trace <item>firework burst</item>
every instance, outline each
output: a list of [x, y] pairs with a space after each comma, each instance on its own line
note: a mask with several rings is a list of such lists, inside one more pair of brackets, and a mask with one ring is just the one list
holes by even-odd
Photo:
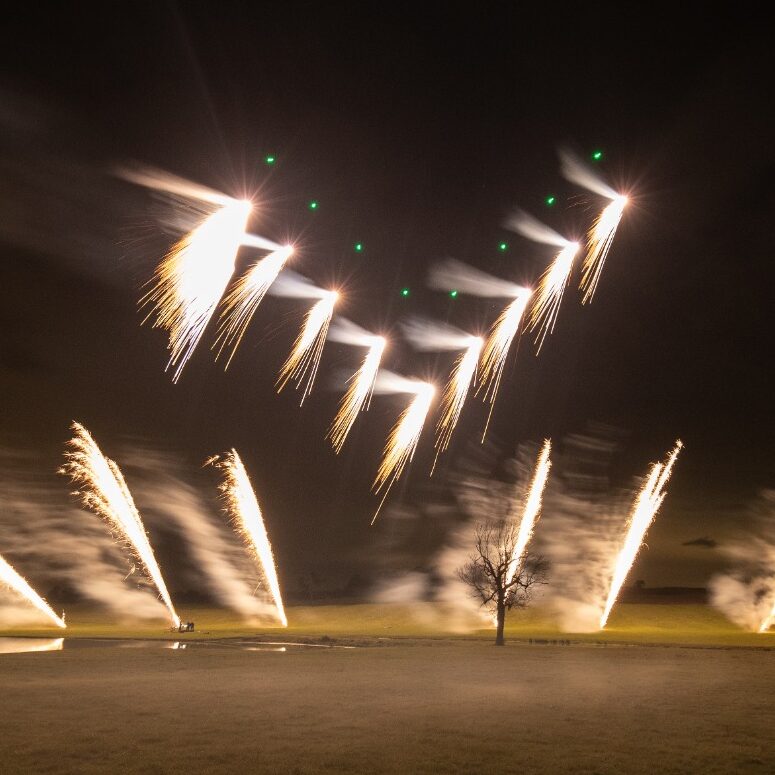
[[414, 398], [400, 416], [390, 433], [383, 451], [383, 456], [373, 486], [376, 493], [384, 490], [383, 498], [371, 522], [374, 523], [392, 485], [401, 475], [407, 463], [412, 460], [435, 392], [434, 386], [428, 383], [408, 380], [398, 378], [395, 388], [391, 392], [414, 393]]
[[605, 606], [600, 621], [600, 629], [604, 628], [614, 604], [643, 542], [646, 532], [653, 521], [666, 495], [664, 488], [669, 478], [678, 455], [682, 447], [682, 442], [678, 440], [665, 463], [653, 463], [645, 483], [636, 498], [631, 515], [628, 529], [623, 546], [616, 559], [612, 580]]
[[382, 356], [386, 345], [386, 340], [379, 336], [369, 336], [361, 343], [369, 348], [359, 369], [348, 381], [348, 387], [340, 402], [338, 411], [327, 436], [338, 454], [341, 450], [347, 437], [360, 412], [368, 408]]
[[308, 312], [301, 330], [295, 341], [291, 352], [281, 368], [276, 385], [279, 393], [291, 379], [296, 382], [297, 389], [304, 382], [301, 403], [311, 391], [317, 372], [332, 315], [338, 296], [337, 291], [329, 291], [313, 305]]
[[231, 351], [226, 362], [226, 368], [230, 364], [253, 316], [269, 288], [293, 253], [292, 246], [286, 246], [278, 250], [275, 250], [253, 265], [251, 269], [237, 280], [224, 299], [219, 325], [218, 337], [216, 343], [219, 357], [224, 348], [230, 347]]
[[57, 615], [46, 602], [12, 566], [0, 554], [0, 585], [5, 585], [53, 622], [60, 628], [66, 628], [65, 620]]
[[122, 474], [115, 462], [105, 457], [87, 430], [78, 423], [73, 423], [74, 438], [69, 441], [65, 457], [66, 461], [59, 472], [68, 476], [79, 488], [75, 493], [86, 507], [93, 511], [105, 521], [111, 531], [129, 550], [131, 554], [144, 570], [147, 577], [154, 586], [167, 609], [173, 626], [177, 628], [180, 624], [180, 619], [173, 606], [140, 516]]
[[250, 551], [272, 597], [279, 620], [285, 628], [287, 623], [273, 554], [262, 513], [252, 486], [237, 450], [233, 449], [222, 457], [210, 458], [207, 462], [214, 465], [224, 473], [224, 482], [219, 486], [225, 500], [227, 510], [236, 531]]

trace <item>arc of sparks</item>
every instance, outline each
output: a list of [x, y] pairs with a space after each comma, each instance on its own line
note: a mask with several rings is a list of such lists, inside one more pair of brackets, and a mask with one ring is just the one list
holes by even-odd
[[375, 336], [371, 338], [367, 353], [359, 369], [350, 379], [348, 388], [340, 402], [338, 411], [327, 436], [338, 454], [342, 449], [348, 435], [360, 412], [368, 409], [373, 391], [375, 380], [386, 344], [386, 340], [380, 336]]
[[232, 348], [224, 367], [228, 368], [255, 312], [272, 284], [294, 251], [293, 247], [289, 245], [272, 252], [254, 264], [250, 270], [239, 278], [223, 300], [223, 304], [216, 343], [218, 355], [227, 347]]
[[551, 440], [547, 439], [544, 442], [536, 463], [533, 476], [523, 508], [516, 542], [513, 550], [511, 562], [508, 569], [507, 574], [509, 584], [513, 581], [520, 569], [520, 562], [532, 536], [537, 522], [541, 513], [543, 494], [551, 466]]
[[276, 567], [262, 512], [245, 468], [237, 451], [233, 449], [222, 457], [211, 458], [208, 462], [217, 466], [224, 474], [224, 481], [220, 486], [232, 524], [250, 552], [269, 589], [279, 620], [285, 628], [288, 623], [283, 604]]
[[291, 379], [297, 382], [297, 388], [304, 382], [301, 404], [311, 391], [317, 372], [328, 329], [338, 295], [337, 291], [329, 291], [313, 305], [306, 315], [304, 323], [289, 355], [280, 370], [276, 385], [279, 394]]
[[605, 627], [613, 606], [632, 566], [645, 537], [646, 532], [653, 521], [665, 497], [664, 487], [669, 479], [674, 465], [683, 443], [678, 440], [665, 463], [656, 463], [652, 465], [646, 481], [636, 497], [623, 546], [617, 557], [608, 596], [600, 621], [600, 630]]
[[390, 433], [383, 451], [383, 457], [373, 484], [373, 489], [378, 493], [384, 489], [384, 495], [371, 523], [373, 525], [386, 498], [393, 484], [401, 475], [407, 463], [412, 460], [435, 392], [434, 385], [422, 382], [414, 382], [415, 396], [400, 416]]
[[233, 273], [238, 250], [243, 240], [252, 205], [249, 201], [229, 200], [175, 245], [166, 255], [155, 271], [151, 290], [140, 300], [141, 307], [150, 303], [157, 314], [153, 326], [165, 329], [169, 336], [168, 348], [170, 353], [167, 369], [173, 368], [173, 382], [177, 382], [185, 365], [199, 342]]
[[612, 244], [619, 223], [628, 200], [625, 195], [616, 195], [614, 199], [606, 206], [594, 222], [587, 235], [587, 253], [582, 265], [582, 276], [579, 288], [583, 291], [582, 304], [591, 301], [597, 288], [605, 261]]
[[484, 388], [484, 398], [491, 404], [482, 439], [486, 435], [503, 372], [507, 356], [512, 343], [519, 332], [521, 323], [532, 294], [532, 290], [523, 287], [514, 299], [502, 312], [492, 326], [482, 352], [478, 373], [479, 389]]
[[59, 472], [68, 476], [80, 488], [75, 493], [86, 507], [93, 511], [105, 521], [113, 534], [118, 537], [145, 572], [146, 576], [155, 587], [168, 612], [173, 627], [179, 627], [180, 621], [171, 600], [139, 513], [120, 470], [115, 462], [105, 457], [90, 434], [81, 424], [75, 422], [71, 425], [75, 436], [69, 441], [65, 457], [66, 461]]
[[56, 614], [48, 604], [11, 565], [0, 554], [0, 584], [5, 585], [53, 622], [58, 628], [66, 628], [65, 620]]
[[568, 242], [559, 252], [540, 278], [534, 301], [529, 314], [529, 328], [533, 330], [538, 329], [535, 341], [540, 351], [547, 334], [552, 333], [559, 311], [562, 299], [573, 265], [574, 259], [580, 246], [576, 243]]
[[468, 338], [466, 348], [457, 358], [443, 392], [441, 402], [441, 412], [436, 427], [436, 457], [434, 461], [434, 468], [440, 454], [448, 448], [452, 435], [459, 419], [471, 384], [475, 377], [480, 354], [483, 346], [483, 339], [473, 336]]

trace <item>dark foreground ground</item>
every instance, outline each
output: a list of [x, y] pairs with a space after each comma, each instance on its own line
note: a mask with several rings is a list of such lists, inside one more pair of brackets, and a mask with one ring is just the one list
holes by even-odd
[[764, 649], [711, 649], [664, 647], [513, 645], [498, 649], [480, 642], [431, 640], [366, 645], [352, 650], [288, 648], [286, 652], [246, 651], [225, 645], [184, 649], [83, 647], [56, 652], [0, 655], [0, 770], [4, 772], [168, 773], [187, 772], [313, 772], [716, 773], [775, 772], [775, 652]]

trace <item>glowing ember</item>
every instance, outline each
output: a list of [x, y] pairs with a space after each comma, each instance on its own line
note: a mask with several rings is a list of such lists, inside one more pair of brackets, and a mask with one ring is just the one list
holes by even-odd
[[600, 620], [600, 629], [604, 628], [614, 604], [643, 542], [646, 532], [653, 521], [665, 497], [664, 488], [671, 474], [673, 466], [682, 447], [682, 442], [678, 439], [665, 464], [657, 463], [653, 464], [646, 481], [636, 498], [623, 547], [617, 556], [610, 589], [603, 613]]
[[236, 450], [232, 449], [229, 453], [212, 461], [224, 472], [224, 481], [220, 488], [224, 496], [228, 512], [234, 527], [250, 551], [262, 576], [268, 587], [277, 611], [277, 617], [285, 628], [287, 623], [275, 564], [271, 546], [260, 507], [244, 466]]
[[338, 295], [337, 291], [329, 291], [307, 313], [304, 324], [287, 359], [281, 368], [277, 382], [279, 393], [291, 379], [297, 382], [296, 388], [306, 379], [301, 401], [308, 395], [312, 388], [318, 368], [328, 329]]
[[64, 619], [59, 617], [51, 608], [42, 597], [41, 598], [23, 577], [0, 555], [0, 584], [5, 585], [28, 602], [41, 613], [56, 624], [57, 627], [65, 628], [66, 626]]
[[349, 380], [349, 386], [340, 403], [339, 408], [328, 435], [337, 453], [341, 451], [347, 437], [360, 412], [368, 408], [380, 362], [387, 342], [382, 336], [370, 337], [369, 349], [359, 369]]
[[128, 549], [144, 570], [151, 583], [155, 586], [168, 612], [174, 627], [179, 627], [180, 620], [173, 606], [140, 516], [122, 474], [115, 462], [105, 457], [87, 430], [75, 421], [72, 426], [75, 435], [68, 443], [68, 449], [65, 453], [66, 461], [60, 472], [70, 477], [80, 489], [75, 493], [86, 507], [92, 510], [105, 521], [110, 529]]

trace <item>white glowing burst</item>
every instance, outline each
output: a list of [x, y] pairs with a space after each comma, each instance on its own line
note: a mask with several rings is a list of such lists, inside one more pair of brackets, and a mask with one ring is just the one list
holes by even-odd
[[535, 341], [539, 352], [547, 334], [553, 331], [565, 289], [572, 269], [575, 256], [579, 248], [578, 243], [567, 243], [557, 255], [547, 269], [542, 275], [535, 293], [529, 316], [529, 325], [531, 330], [538, 329]]
[[593, 224], [587, 235], [587, 254], [583, 262], [580, 288], [583, 292], [582, 303], [592, 300], [599, 281], [606, 258], [611, 246], [619, 223], [628, 200], [626, 196], [618, 195], [603, 210]]
[[122, 474], [115, 462], [105, 457], [87, 430], [78, 423], [73, 423], [74, 437], [68, 443], [68, 449], [65, 454], [66, 461], [60, 472], [70, 477], [80, 488], [76, 493], [84, 505], [92, 510], [106, 522], [110, 530], [124, 544], [146, 573], [167, 609], [174, 628], [180, 626], [180, 619], [173, 606], [140, 516]]
[[[508, 353], [513, 341], [520, 331], [520, 326], [527, 306], [532, 294], [532, 290], [522, 287], [515, 299], [506, 307], [492, 326], [482, 353], [478, 374], [479, 388], [484, 387], [484, 398], [491, 403], [490, 416], [494, 405]], [[484, 430], [486, 436], [487, 425]]]
[[340, 403], [339, 408], [328, 435], [337, 453], [341, 451], [347, 437], [360, 412], [368, 408], [380, 362], [387, 342], [382, 336], [370, 337], [369, 349], [359, 369], [349, 380], [349, 385]]
[[292, 246], [286, 246], [278, 250], [275, 250], [253, 265], [249, 271], [239, 278], [223, 300], [217, 341], [218, 355], [228, 346], [231, 350], [225, 366], [231, 362], [253, 316], [269, 288], [293, 253]]
[[471, 384], [474, 378], [483, 344], [483, 339], [471, 336], [466, 342], [466, 348], [457, 358], [449, 379], [442, 394], [441, 405], [441, 412], [436, 427], [436, 438], [435, 445], [437, 452], [437, 457], [448, 448], [452, 435], [461, 414]]
[[520, 569], [520, 561], [534, 532], [535, 526], [540, 516], [542, 504], [542, 498], [551, 465], [550, 457], [551, 449], [551, 441], [546, 439], [538, 456], [533, 476], [523, 508], [518, 533], [507, 574], [508, 584], [513, 581]]
[[157, 314], [153, 326], [165, 329], [169, 335], [170, 357], [167, 368], [173, 367], [173, 382], [178, 380], [183, 368], [199, 342], [233, 273], [237, 252], [243, 240], [252, 205], [246, 201], [231, 200], [209, 216], [196, 228], [177, 243], [164, 258], [155, 271], [152, 289], [141, 299], [141, 304], [152, 304]]
[[60, 628], [66, 628], [64, 620], [57, 615], [46, 602], [12, 566], [0, 554], [0, 585], [4, 585], [20, 596]]
[[[401, 415], [389, 434], [384, 450], [383, 455], [373, 486], [377, 493], [384, 488], [384, 493], [380, 508], [393, 484], [401, 475], [406, 465], [413, 458], [435, 391], [434, 385], [417, 381], [414, 385], [415, 396]], [[379, 507], [372, 520], [373, 525], [379, 512]]]
[[675, 462], [682, 447], [680, 439], [675, 445], [666, 462], [653, 464], [646, 481], [637, 496], [630, 518], [628, 531], [622, 548], [617, 556], [608, 597], [600, 621], [600, 629], [605, 628], [609, 615], [643, 542], [646, 532], [653, 521], [665, 497], [664, 488], [671, 474]]
[[249, 549], [264, 580], [268, 587], [277, 612], [277, 617], [285, 628], [287, 624], [273, 553], [260, 507], [245, 468], [236, 450], [232, 450], [220, 459], [216, 458], [216, 464], [224, 473], [225, 480], [221, 487], [233, 525]]
[[329, 325], [338, 296], [337, 291], [328, 291], [307, 313], [304, 324], [287, 359], [281, 368], [277, 381], [278, 393], [282, 390], [291, 379], [297, 382], [297, 388], [305, 381], [301, 402], [310, 393], [316, 376]]

